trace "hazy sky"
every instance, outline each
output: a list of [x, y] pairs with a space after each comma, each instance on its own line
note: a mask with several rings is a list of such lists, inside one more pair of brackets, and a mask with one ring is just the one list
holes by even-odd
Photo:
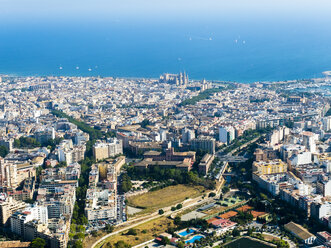
[[165, 21], [170, 20], [174, 21], [178, 20], [185, 21], [200, 21], [221, 18], [241, 19], [245, 18], [252, 19], [266, 19], [270, 18], [289, 19], [295, 19], [326, 20], [330, 18], [331, 0], [116, 0], [118, 1], [110, 0], [0, 0], [0, 18], [1, 22], [15, 22], [38, 21], [50, 21], [54, 22], [63, 20], [84, 21], [92, 20], [119, 21]]

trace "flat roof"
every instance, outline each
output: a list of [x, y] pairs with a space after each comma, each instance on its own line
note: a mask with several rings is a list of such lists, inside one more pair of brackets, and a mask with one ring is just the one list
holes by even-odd
[[289, 222], [289, 223], [284, 225], [284, 228], [289, 231], [293, 233], [294, 235], [303, 240], [305, 240], [315, 235], [312, 234], [306, 229], [300, 225], [293, 222]]

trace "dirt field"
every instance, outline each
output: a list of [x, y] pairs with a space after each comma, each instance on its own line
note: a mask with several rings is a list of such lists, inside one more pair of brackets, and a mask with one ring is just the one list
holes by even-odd
[[166, 231], [169, 227], [173, 227], [174, 226], [173, 221], [165, 217], [160, 217], [160, 218], [153, 220], [138, 226], [134, 228], [136, 230], [137, 234], [138, 235], [127, 235], [125, 234], [129, 231], [124, 231], [123, 233], [117, 234], [108, 238], [107, 240], [98, 246], [96, 247], [98, 248], [103, 244], [110, 242], [112, 245], [121, 240], [131, 245], [132, 246], [134, 246], [152, 239], [162, 233]]
[[175, 186], [170, 186], [159, 190], [146, 193], [140, 195], [134, 196], [128, 198], [128, 205], [131, 206], [141, 208], [145, 210], [141, 211], [144, 213], [154, 211], [161, 208], [174, 205], [181, 202], [187, 198], [194, 198], [200, 195], [203, 191], [203, 187], [195, 186], [177, 185]]

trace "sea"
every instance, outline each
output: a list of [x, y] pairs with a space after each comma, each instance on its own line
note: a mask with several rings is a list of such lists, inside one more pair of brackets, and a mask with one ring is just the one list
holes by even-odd
[[168, 21], [129, 22], [119, 19], [103, 21], [65, 21], [14, 23], [0, 23], [0, 74], [20, 76], [87, 76], [149, 78], [158, 78], [161, 73], [171, 73], [186, 72], [191, 79], [200, 79], [241, 82], [246, 83], [261, 81], [277, 81], [323, 77], [322, 72], [331, 69], [331, 41], [330, 22], [297, 20], [291, 21], [268, 18], [265, 22], [261, 19], [253, 20], [244, 20], [239, 18], [230, 21], [226, 19], [202, 21], [198, 19], [194, 21]]

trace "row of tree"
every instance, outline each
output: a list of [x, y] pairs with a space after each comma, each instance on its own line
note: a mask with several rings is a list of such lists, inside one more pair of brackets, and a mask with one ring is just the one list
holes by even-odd
[[19, 148], [32, 148], [41, 147], [41, 145], [35, 138], [31, 137], [23, 137], [23, 136], [18, 139], [15, 139], [14, 142], [14, 147]]
[[[79, 185], [76, 189], [76, 201], [74, 207], [72, 218], [72, 224], [76, 224], [82, 226], [87, 224], [88, 222], [84, 211], [85, 207], [86, 193], [88, 186], [89, 178], [89, 174], [92, 164], [96, 162], [93, 157], [93, 146], [96, 140], [115, 136], [113, 133], [103, 133], [99, 130], [97, 128], [93, 128], [84, 122], [77, 120], [58, 110], [53, 110], [52, 113], [56, 116], [60, 118], [66, 118], [72, 123], [76, 125], [81, 130], [89, 134], [90, 140], [86, 144], [86, 149], [85, 156], [84, 160], [80, 161], [81, 169], [81, 174], [78, 183]], [[69, 246], [73, 248], [82, 248], [83, 244], [82, 240], [86, 237], [84, 233], [80, 233], [75, 235]]]
[[199, 95], [193, 97], [185, 100], [180, 103], [179, 106], [193, 105], [200, 101], [207, 99], [208, 99], [214, 94], [223, 91], [223, 89], [219, 88], [211, 88], [213, 89], [208, 89], [199, 93]]
[[215, 189], [215, 181], [210, 179], [206, 179], [200, 176], [196, 172], [190, 171], [191, 172], [184, 171], [177, 169], [164, 169], [157, 165], [143, 170], [139, 169], [133, 166], [127, 167], [127, 173], [129, 177], [133, 180], [146, 180], [151, 181], [155, 180], [158, 181], [162, 181], [166, 178], [168, 181], [169, 179], [173, 180], [174, 184], [186, 184], [199, 185], [203, 186], [208, 189]]

